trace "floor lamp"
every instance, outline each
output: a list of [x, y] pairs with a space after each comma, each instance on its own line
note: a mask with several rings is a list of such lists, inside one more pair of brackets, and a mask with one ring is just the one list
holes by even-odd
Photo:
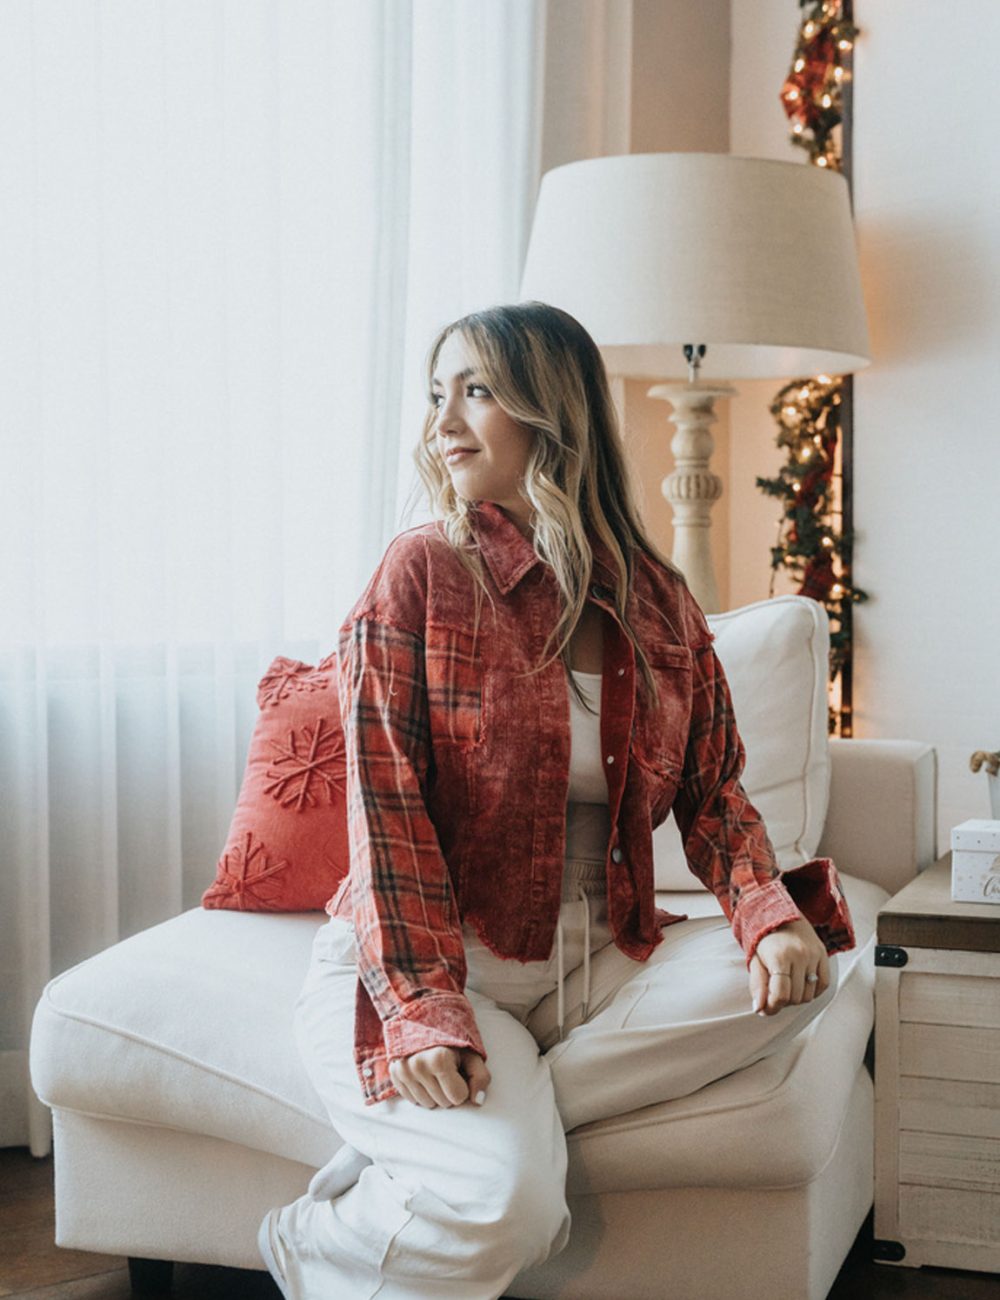
[[718, 612], [719, 602], [709, 543], [711, 507], [721, 494], [721, 481], [709, 468], [716, 400], [737, 393], [726, 380], [844, 375], [869, 364], [869, 345], [847, 185], [842, 175], [807, 164], [699, 152], [613, 156], [576, 162], [553, 169], [543, 176], [521, 286], [521, 300], [540, 300], [567, 310], [591, 332], [612, 375], [657, 380], [648, 394], [672, 403], [674, 471], [661, 486], [674, 511], [674, 558], [706, 613]]

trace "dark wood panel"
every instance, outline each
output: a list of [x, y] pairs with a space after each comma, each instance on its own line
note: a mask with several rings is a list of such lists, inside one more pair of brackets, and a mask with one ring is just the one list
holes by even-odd
[[877, 920], [877, 937], [880, 944], [919, 948], [937, 948], [946, 950], [1000, 953], [1000, 906], [989, 904], [961, 903], [952, 901], [950, 895], [951, 856], [949, 852], [908, 884], [880, 910]]

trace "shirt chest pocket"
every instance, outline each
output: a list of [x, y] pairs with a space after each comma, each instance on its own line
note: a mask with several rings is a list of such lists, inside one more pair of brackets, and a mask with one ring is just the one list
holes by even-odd
[[484, 667], [482, 653], [482, 632], [475, 638], [467, 631], [435, 625], [427, 625], [425, 642], [426, 676], [431, 738], [435, 746], [455, 746], [470, 748], [479, 744], [483, 735]]
[[649, 666], [658, 690], [658, 699], [653, 701], [641, 682], [636, 703], [633, 742], [635, 756], [644, 765], [663, 777], [679, 779], [682, 772], [691, 719], [693, 670], [692, 651], [686, 646], [661, 646], [648, 653]]

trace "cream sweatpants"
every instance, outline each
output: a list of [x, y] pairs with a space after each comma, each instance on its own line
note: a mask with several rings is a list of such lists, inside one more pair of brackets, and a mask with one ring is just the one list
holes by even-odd
[[[828, 1004], [836, 984], [837, 958], [830, 958], [831, 988], [815, 1001], [762, 1018], [751, 1010], [745, 960], [723, 916], [674, 923], [646, 963], [634, 963], [609, 940], [600, 863], [566, 863], [559, 938], [548, 961], [528, 963], [496, 959], [468, 928], [464, 931], [469, 968], [466, 988], [487, 1050], [492, 1081], [485, 1104], [425, 1110], [398, 1097], [366, 1107], [352, 1056], [356, 975], [353, 929], [335, 918], [320, 927], [294, 1019], [300, 1055], [335, 1128], [350, 1147], [311, 1183], [311, 1191], [280, 1211], [277, 1226], [290, 1294], [304, 1300], [496, 1300], [517, 1273], [558, 1253], [568, 1240], [570, 1221], [565, 1192], [567, 1161], [565, 1132], [587, 1122], [684, 1095], [777, 1050]], [[559, 1002], [564, 1001], [564, 1037], [559, 1041]], [[583, 1018], [584, 977], [589, 987], [587, 1018]], [[588, 939], [589, 970], [584, 969], [584, 937]]]

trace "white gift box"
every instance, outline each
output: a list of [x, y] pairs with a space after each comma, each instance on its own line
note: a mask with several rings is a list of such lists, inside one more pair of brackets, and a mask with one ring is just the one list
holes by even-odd
[[951, 834], [952, 860], [952, 879], [951, 896], [954, 901], [1000, 904], [1000, 820], [970, 819], [953, 828]]

